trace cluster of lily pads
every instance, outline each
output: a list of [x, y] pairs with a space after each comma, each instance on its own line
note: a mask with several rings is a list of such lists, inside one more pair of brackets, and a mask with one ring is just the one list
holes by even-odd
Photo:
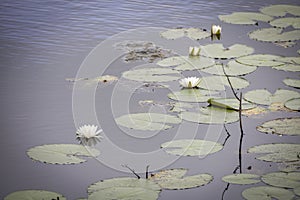
[[[300, 93], [294, 90], [279, 89], [273, 94], [265, 89], [252, 90], [244, 94], [240, 111], [240, 101], [235, 98], [225, 98], [220, 94], [227, 89], [244, 89], [250, 84], [243, 76], [253, 72], [259, 67], [270, 67], [276, 70], [295, 72], [300, 72], [300, 57], [288, 57], [266, 54], [254, 54], [254, 48], [241, 44], [236, 44], [226, 48], [220, 42], [201, 46], [190, 47], [187, 56], [173, 56], [162, 54], [163, 50], [150, 43], [149, 48], [152, 52], [150, 58], [136, 50], [130, 48], [131, 55], [125, 58], [126, 61], [136, 61], [130, 56], [135, 55], [149, 62], [153, 62], [158, 58], [154, 54], [161, 54], [161, 60], [139, 68], [123, 72], [121, 76], [127, 80], [151, 83], [165, 83], [176, 81], [183, 87], [166, 95], [171, 101], [164, 104], [172, 106], [168, 114], [156, 113], [136, 113], [119, 116], [115, 119], [116, 123], [125, 128], [143, 131], [163, 131], [185, 121], [202, 124], [225, 124], [239, 121], [239, 112], [247, 116], [275, 111], [294, 112], [300, 110]], [[255, 184], [263, 182], [269, 186], [257, 186], [245, 189], [242, 194], [245, 199], [293, 199], [295, 195], [300, 196], [300, 171], [299, 144], [276, 143], [260, 145], [249, 148], [248, 153], [260, 155], [255, 158], [262, 161], [278, 163], [280, 171], [265, 174], [261, 176], [253, 174], [233, 174], [222, 177], [223, 181], [232, 184]], [[159, 198], [159, 193], [165, 189], [171, 190], [186, 189], [203, 186], [210, 183], [213, 179], [213, 175], [205, 173], [189, 176], [185, 176], [187, 169], [180, 168], [176, 169], [168, 169], [153, 173], [150, 177], [142, 178], [127, 177], [102, 180], [91, 185], [87, 188], [89, 200], [98, 199], [145, 199], [154, 200]], [[257, 30], [249, 33], [249, 37], [260, 41], [275, 42], [295, 41], [300, 39], [299, 18], [283, 17], [288, 13], [299, 17], [300, 6], [280, 5], [273, 5], [260, 9], [261, 13], [236, 13], [218, 16], [222, 21], [235, 24], [255, 24], [259, 21], [267, 22], [276, 27]], [[100, 155], [100, 151], [93, 147], [103, 137], [99, 134], [103, 131], [94, 125], [85, 125], [77, 129], [76, 138], [85, 146], [78, 144], [51, 144], [33, 147], [28, 150], [27, 154], [31, 159], [49, 164], [78, 164], [86, 161], [86, 157], [96, 157]], [[224, 147], [220, 143], [206, 140], [194, 139], [183, 139], [163, 142], [160, 147], [171, 156], [196, 156], [207, 155], [221, 151]], [[256, 127], [259, 132], [293, 136], [300, 136], [300, 117], [272, 119]], [[160, 33], [161, 38], [175, 40], [181, 37], [188, 37], [195, 40], [200, 40], [214, 35], [221, 36], [221, 27], [213, 25], [210, 33], [202, 29], [196, 28], [183, 28], [171, 29]], [[63, 195], [53, 192], [38, 190], [26, 190], [12, 193], [5, 197], [5, 200], [28, 198], [45, 199], [65, 199]], [[105, 76], [92, 79], [72, 79], [68, 81], [80, 81], [87, 85], [90, 81], [105, 82], [112, 82], [118, 79], [113, 76]], [[201, 72], [211, 75], [200, 77], [192, 77], [182, 78], [183, 71], [194, 71]], [[282, 81], [288, 86], [300, 89], [300, 80], [287, 78]], [[295, 30], [291, 31], [285, 31], [286, 25], [292, 25]], [[145, 100], [144, 102], [155, 104], [153, 100]], [[199, 103], [206, 103], [210, 106], [199, 106]]]

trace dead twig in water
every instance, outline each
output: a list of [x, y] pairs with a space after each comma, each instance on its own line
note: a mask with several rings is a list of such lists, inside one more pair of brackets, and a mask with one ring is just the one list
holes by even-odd
[[121, 166], [126, 168], [130, 170], [139, 180], [140, 178], [140, 176], [132, 169], [127, 165], [121, 165]]

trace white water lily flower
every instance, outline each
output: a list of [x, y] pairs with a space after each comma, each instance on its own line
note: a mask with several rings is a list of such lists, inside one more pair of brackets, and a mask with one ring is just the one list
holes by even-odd
[[102, 136], [100, 134], [103, 130], [101, 129], [97, 130], [98, 128], [98, 126], [94, 125], [85, 125], [80, 127], [79, 127], [76, 132], [76, 139], [81, 140], [79, 141], [83, 144], [92, 145], [90, 144], [94, 145], [102, 139]]
[[189, 55], [192, 56], [199, 56], [200, 54], [200, 50], [202, 50], [198, 47], [189, 47]]
[[221, 33], [221, 28], [222, 30], [221, 26], [217, 25], [212, 25], [211, 30], [211, 35], [220, 35]]
[[190, 77], [182, 79], [178, 82], [185, 88], [194, 88], [198, 86], [201, 80], [199, 79], [201, 78], [193, 77]]

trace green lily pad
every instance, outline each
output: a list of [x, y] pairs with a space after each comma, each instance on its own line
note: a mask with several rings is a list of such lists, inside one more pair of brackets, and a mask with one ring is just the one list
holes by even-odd
[[275, 93], [273, 94], [271, 94], [268, 90], [264, 89], [260, 89], [258, 90], [254, 90], [247, 92], [244, 96], [245, 99], [250, 102], [263, 105], [270, 105], [273, 103], [280, 103], [284, 104], [287, 101], [294, 98], [298, 98], [300, 97], [300, 93], [291, 90], [277, 89]]
[[295, 189], [293, 190], [296, 195], [300, 196], [300, 187], [295, 187], [297, 188], [293, 188]]
[[239, 63], [252, 66], [277, 66], [286, 64], [282, 59], [283, 57], [275, 55], [265, 54], [252, 54], [254, 55], [250, 55], [242, 57], [237, 58], [236, 61]]
[[167, 170], [163, 170], [157, 173], [153, 174], [150, 178], [150, 180], [155, 182], [157, 183], [164, 189], [176, 190], [187, 189], [198, 187], [205, 185], [209, 183], [213, 180], [213, 177], [209, 174], [201, 174], [190, 176], [182, 177], [186, 174], [187, 170], [188, 169], [171, 169]]
[[282, 4], [284, 5], [271, 5], [260, 9], [261, 12], [268, 15], [273, 16], [282, 17], [286, 15], [288, 13], [296, 16], [300, 16], [300, 6], [290, 5], [286, 5]]
[[224, 109], [215, 107], [202, 107], [204, 108], [200, 108], [198, 112], [181, 112], [179, 115], [181, 119], [188, 121], [196, 123], [211, 124], [222, 124], [231, 123], [235, 122], [239, 120], [239, 117], [238, 112], [231, 110]]
[[292, 17], [287, 17], [285, 18], [279, 18], [274, 20], [270, 22], [271, 25], [277, 27], [281, 28], [285, 28], [289, 26], [293, 26], [295, 29], [299, 29], [300, 27], [300, 18]]
[[66, 198], [60, 194], [54, 192], [42, 190], [24, 190], [22, 191], [18, 191], [11, 193], [5, 197], [4, 196], [4, 200], [33, 200], [50, 199], [48, 200], [55, 199], [66, 200]]
[[165, 151], [169, 154], [181, 156], [205, 156], [219, 151], [223, 149], [223, 145], [220, 144], [215, 142], [204, 140], [196, 140], [198, 139], [192, 140], [188, 139], [184, 139], [182, 140], [172, 140], [172, 141], [161, 144], [162, 149]]
[[282, 171], [283, 172], [291, 172], [300, 171], [300, 162], [298, 161], [294, 162], [289, 162], [279, 163], [277, 164], [278, 168], [278, 170]]
[[284, 65], [283, 65], [272, 67], [273, 69], [285, 71], [292, 72], [300, 72], [300, 65], [294, 64], [286, 64]]
[[166, 114], [154, 113], [134, 113], [136, 114], [131, 114], [123, 115], [115, 119], [116, 123], [119, 125], [129, 128], [139, 130], [150, 130], [148, 131], [165, 130], [171, 128], [172, 126], [166, 124], [177, 124], [181, 123], [181, 119], [175, 116]]
[[257, 130], [261, 132], [268, 133], [276, 134], [281, 135], [300, 135], [300, 118], [294, 117], [296, 118], [281, 118], [269, 121], [268, 121], [257, 127]]
[[248, 149], [248, 153], [253, 153], [266, 154], [255, 158], [259, 160], [261, 160], [269, 162], [275, 162], [279, 163], [290, 162], [299, 161], [300, 144], [278, 143], [280, 144], [267, 144], [255, 146]]
[[[235, 98], [212, 98], [208, 100], [208, 103], [212, 105], [213, 106], [215, 106], [226, 109], [230, 109], [238, 111], [239, 110], [239, 106], [240, 102]], [[256, 107], [254, 104], [244, 101], [242, 101], [242, 110], [250, 109]]]
[[31, 159], [42, 162], [50, 164], [76, 164], [81, 163], [86, 161], [86, 159], [80, 158], [80, 156], [89, 157], [95, 157], [101, 154], [100, 153], [97, 149], [94, 148], [81, 145], [73, 144], [50, 144], [48, 145], [36, 146], [27, 150], [27, 154]]
[[170, 112], [179, 112], [186, 111], [186, 109], [193, 108], [193, 105], [189, 103], [180, 102], [176, 102], [171, 104], [172, 105], [172, 109], [171, 107]]
[[208, 99], [213, 97], [212, 95], [218, 94], [217, 92], [209, 91], [210, 90], [192, 89], [183, 89], [181, 90], [176, 92], [170, 93], [168, 95], [169, 98], [174, 100], [188, 102], [206, 102]]
[[273, 173], [269, 173], [262, 176], [262, 180], [263, 182], [272, 186], [287, 188], [293, 188], [300, 187], [300, 173], [298, 172], [292, 172], [288, 173], [282, 172], [271, 172]]
[[223, 44], [217, 43], [213, 43], [215, 44], [209, 44], [201, 47], [201, 52], [199, 53], [203, 56], [212, 58], [223, 59], [229, 59], [243, 56], [251, 54], [254, 52], [254, 49], [251, 47], [241, 44], [235, 44], [227, 48], [224, 47]]
[[294, 198], [294, 194], [291, 191], [281, 188], [266, 186], [260, 186], [256, 187], [253, 187], [245, 189], [242, 193], [242, 195], [245, 199], [250, 200], [270, 200], [274, 199], [281, 200], [290, 200]]
[[218, 16], [220, 20], [226, 22], [226, 23], [237, 24], [242, 24], [249, 25], [256, 24], [258, 20], [259, 21], [267, 22], [273, 19], [273, 18], [268, 15], [262, 14], [263, 13], [247, 12], [233, 12], [232, 14], [224, 15], [220, 15]]
[[181, 77], [179, 72], [175, 70], [167, 68], [139, 68], [141, 69], [136, 69], [128, 71], [123, 72], [122, 76], [127, 79], [136, 81], [147, 82], [165, 82], [177, 80]]
[[300, 98], [293, 98], [295, 99], [291, 99], [285, 102], [285, 107], [286, 107], [292, 110], [299, 111], [300, 111]]
[[[224, 70], [227, 76], [240, 76], [248, 74], [253, 72], [258, 68], [255, 66], [245, 65], [237, 62], [234, 60], [230, 60], [227, 65], [224, 66]], [[220, 75], [224, 76], [225, 75], [222, 68], [223, 66], [220, 64], [218, 64], [214, 65], [214, 66], [200, 70], [203, 72], [208, 73], [215, 75]]]
[[214, 65], [215, 63], [214, 59], [200, 56], [190, 56], [192, 57], [184, 56], [177, 56], [173, 57], [170, 57], [157, 62], [157, 65], [165, 67], [173, 66], [177, 66], [173, 69], [181, 71], [190, 70], [198, 70], [210, 67]]
[[185, 36], [191, 38], [189, 39], [198, 40], [203, 39], [209, 37], [210, 37], [211, 34], [208, 32], [201, 29], [195, 28], [174, 28], [176, 29], [171, 29], [161, 32], [160, 35], [164, 38], [173, 40], [176, 39], [180, 38]]
[[152, 181], [144, 179], [131, 178], [125, 177], [117, 178], [109, 179], [97, 182], [89, 186], [88, 189], [89, 196], [88, 197], [89, 200], [116, 200], [114, 199], [123, 200], [154, 200], [158, 199], [161, 188], [158, 184]]
[[289, 86], [297, 88], [300, 88], [300, 80], [298, 79], [293, 79], [287, 78], [283, 80], [284, 83]]
[[239, 185], [253, 184], [261, 182], [260, 179], [259, 181], [260, 176], [255, 174], [233, 174], [229, 175], [222, 177], [222, 180], [225, 182], [233, 184], [241, 184]]
[[255, 40], [267, 42], [282, 42], [299, 40], [300, 38], [300, 30], [295, 30], [283, 32], [283, 29], [281, 28], [262, 28], [264, 29], [260, 29], [250, 32], [249, 35], [250, 38]]
[[[223, 76], [206, 76], [199, 79], [201, 80], [199, 85], [197, 86], [200, 88], [207, 89], [205, 90], [223, 91], [226, 89], [225, 86], [230, 87], [230, 85], [227, 79], [227, 77]], [[246, 88], [248, 85], [249, 87], [249, 83], [246, 79], [238, 77], [229, 77], [229, 79], [234, 89], [239, 89]]]

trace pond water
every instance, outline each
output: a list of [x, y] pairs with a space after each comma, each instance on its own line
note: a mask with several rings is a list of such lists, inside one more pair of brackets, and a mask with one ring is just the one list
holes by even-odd
[[[245, 44], [254, 48], [256, 53], [272, 54], [286, 56], [298, 56], [299, 42], [292, 47], [285, 48], [269, 43], [255, 41], [248, 38], [247, 33], [258, 28], [254, 26], [233, 25], [221, 22], [217, 16], [221, 14], [229, 14], [236, 11], [250, 11], [257, 12], [259, 8], [273, 4], [280, 4], [281, 0], [251, 1], [225, 1], [159, 1], [155, 0], [145, 1], [103, 1], [99, 2], [27, 0], [23, 1], [0, 1], [1, 54], [0, 88], [1, 100], [1, 163], [0, 167], [1, 183], [0, 198], [2, 199], [11, 192], [28, 189], [39, 189], [53, 191], [64, 195], [68, 199], [87, 198], [87, 186], [100, 180], [126, 176], [135, 177], [120, 165], [125, 164], [141, 172], [149, 164], [151, 172], [165, 157], [160, 157], [139, 163], [132, 162], [113, 154], [112, 163], [118, 165], [115, 169], [96, 159], [89, 159], [85, 163], [74, 165], [51, 165], [33, 161], [25, 154], [29, 148], [43, 144], [78, 143], [75, 139], [76, 128], [74, 123], [72, 105], [73, 83], [68, 82], [65, 78], [74, 78], [87, 55], [101, 42], [120, 32], [143, 27], [160, 27], [164, 28], [185, 27], [198, 27], [210, 30], [211, 24], [220, 24], [223, 30], [221, 41], [211, 41], [210, 38], [198, 41], [202, 45], [219, 42], [227, 46], [237, 43]], [[225, 175], [232, 174], [240, 162], [238, 153], [240, 132], [238, 123], [225, 125], [231, 135], [228, 139], [223, 150], [202, 159], [198, 157], [183, 157], [165, 166], [164, 169], [179, 168], [189, 168], [188, 174], [211, 173], [215, 180], [203, 187], [185, 190], [165, 190], [160, 193], [160, 200], [187, 199], [222, 199], [222, 193], [228, 184], [220, 180]], [[161, 143], [172, 140], [174, 133], [179, 130], [178, 126], [148, 138], [133, 137], [123, 133], [113, 120], [114, 114], [111, 108], [118, 109], [118, 104], [123, 105], [122, 98], [126, 96], [127, 89], [117, 89], [119, 82], [98, 88], [95, 95], [96, 103], [96, 112], [106, 136], [121, 148], [132, 152], [145, 153], [159, 149]], [[298, 112], [274, 112], [258, 117], [243, 117], [244, 132], [242, 162], [243, 173], [253, 173], [261, 175], [278, 169], [275, 164], [255, 160], [255, 156], [246, 153], [247, 149], [253, 146], [266, 143], [283, 142], [299, 143], [299, 136], [283, 136], [264, 134], [257, 131], [255, 127], [265, 121], [281, 117], [299, 116]], [[266, 88], [273, 93], [278, 88], [300, 91], [283, 84], [282, 80], [286, 78], [299, 78], [299, 73], [286, 72], [262, 67], [245, 77], [251, 82], [250, 86], [242, 90], [244, 94], [249, 90]], [[149, 107], [140, 107], [138, 101], [151, 99], [168, 103], [168, 89], [153, 89], [141, 88], [130, 97], [129, 108], [130, 112], [147, 112]], [[124, 63], [122, 59], [117, 59], [104, 73], [120, 77], [122, 72], [147, 62]], [[184, 133], [198, 128], [196, 138], [213, 137], [200, 135], [203, 132], [219, 130], [220, 126], [210, 126], [184, 122]], [[230, 185], [223, 199], [242, 199], [241, 192], [249, 186]], [[223, 143], [227, 136], [226, 132], [222, 129], [221, 134], [217, 136], [219, 142]], [[290, 5], [300, 5], [298, 0], [288, 0]], [[112, 100], [113, 92], [119, 91], [120, 95]], [[154, 106], [150, 109], [161, 111], [160, 106]], [[226, 95], [232, 96], [231, 90], [227, 88]], [[179, 86], [175, 81], [173, 86], [179, 91]], [[101, 143], [97, 145], [101, 148]]]

